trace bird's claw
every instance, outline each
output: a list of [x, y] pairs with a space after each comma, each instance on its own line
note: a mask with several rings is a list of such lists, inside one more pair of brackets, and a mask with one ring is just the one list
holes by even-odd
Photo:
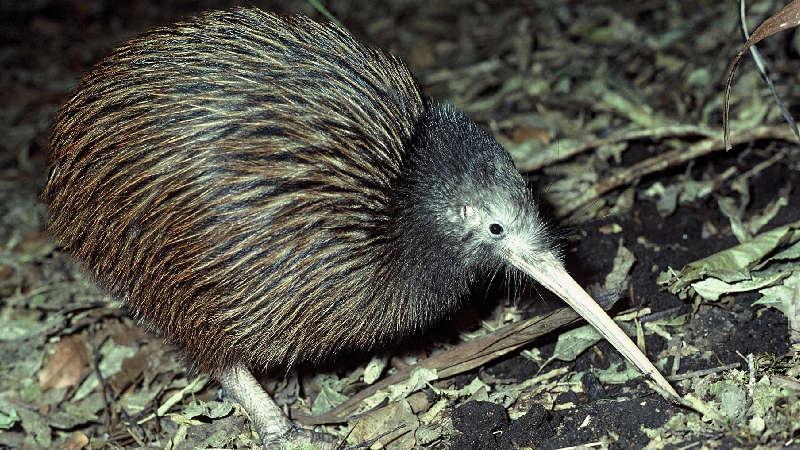
[[338, 438], [330, 434], [308, 430], [298, 427], [293, 424], [289, 430], [282, 434], [277, 436], [273, 435], [267, 435], [262, 438], [262, 447], [266, 450], [335, 450], [338, 446]]

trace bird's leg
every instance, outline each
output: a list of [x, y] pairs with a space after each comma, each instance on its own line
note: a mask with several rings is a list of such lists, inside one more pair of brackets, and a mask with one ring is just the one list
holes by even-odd
[[241, 365], [227, 370], [219, 379], [225, 391], [239, 403], [248, 412], [254, 427], [265, 441], [269, 438], [281, 436], [291, 431], [294, 427], [292, 423], [270, 396], [266, 393], [249, 370]]
[[321, 449], [335, 448], [335, 440], [332, 436], [303, 430], [294, 425], [275, 402], [264, 390], [249, 370], [243, 366], [236, 366], [225, 371], [219, 379], [225, 391], [239, 403], [246, 410], [250, 417], [254, 428], [259, 434], [264, 448], [272, 450], [293, 448], [309, 444]]

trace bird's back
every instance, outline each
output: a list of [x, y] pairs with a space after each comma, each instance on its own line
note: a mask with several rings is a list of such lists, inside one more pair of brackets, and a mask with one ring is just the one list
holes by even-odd
[[392, 56], [363, 46], [340, 28], [297, 17], [284, 18], [250, 8], [206, 14], [173, 26], [157, 29], [118, 48], [84, 78], [75, 96], [60, 111], [53, 132], [50, 151], [50, 176], [43, 197], [49, 205], [51, 232], [136, 316], [185, 349], [197, 367], [214, 372], [239, 361], [266, 367], [322, 358], [343, 348], [366, 348], [383, 339], [379, 328], [393, 322], [370, 324], [348, 321], [358, 311], [369, 311], [369, 286], [386, 271], [385, 260], [373, 250], [385, 244], [393, 185], [401, 174], [407, 143], [427, 105], [407, 68]]

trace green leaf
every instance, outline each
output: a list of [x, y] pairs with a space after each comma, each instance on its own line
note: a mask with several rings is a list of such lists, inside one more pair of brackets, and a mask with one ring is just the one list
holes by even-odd
[[24, 408], [22, 408], [17, 411], [21, 419], [22, 428], [26, 433], [28, 438], [32, 438], [37, 445], [43, 448], [50, 448], [52, 443], [52, 432], [45, 419], [35, 412]]
[[382, 356], [377, 356], [372, 358], [367, 365], [364, 370], [363, 377], [364, 382], [369, 385], [377, 381], [385, 369], [388, 363], [388, 357], [384, 355]]
[[206, 402], [196, 401], [183, 408], [180, 415], [188, 419], [192, 419], [200, 416], [204, 416], [212, 419], [216, 419], [227, 416], [232, 411], [233, 407], [233, 403], [212, 401]]
[[768, 259], [767, 262], [777, 261], [794, 260], [800, 259], [800, 240], [792, 245], [776, 254]]
[[609, 108], [620, 114], [625, 116], [633, 122], [647, 129], [654, 128], [669, 124], [670, 121], [655, 114], [651, 107], [639, 101], [632, 101], [616, 92], [612, 91], [605, 91], [599, 100]]
[[769, 255], [800, 240], [800, 222], [795, 222], [761, 234], [743, 243], [688, 264], [681, 271], [676, 271], [670, 268], [658, 276], [658, 284], [667, 285], [669, 291], [683, 296], [687, 295], [689, 289], [696, 283], [707, 278], [713, 278], [730, 284], [747, 280], [752, 281], [751, 270], [755, 268], [761, 263], [766, 262]]
[[780, 311], [786, 316], [789, 323], [789, 328], [794, 336], [800, 328], [800, 271], [795, 271], [783, 281], [783, 284], [766, 288], [759, 291], [762, 297], [753, 304], [756, 305], [761, 305], [774, 308]]
[[320, 386], [320, 392], [316, 397], [312, 405], [311, 412], [315, 415], [322, 414], [332, 409], [343, 402], [349, 397], [333, 389], [329, 384]]
[[102, 396], [99, 392], [94, 392], [86, 398], [78, 402], [65, 402], [62, 407], [48, 417], [48, 422], [53, 426], [62, 429], [70, 429], [88, 423], [96, 422], [99, 418], [97, 414], [105, 405]]
[[157, 410], [157, 416], [164, 416], [172, 407], [188, 395], [196, 393], [206, 386], [209, 380], [208, 376], [199, 376], [193, 380], [187, 385], [180, 390], [169, 397]]
[[[113, 339], [109, 339], [101, 346], [100, 351], [102, 358], [99, 364], [99, 370], [104, 379], [108, 379], [120, 372], [124, 360], [135, 355], [138, 351], [138, 347], [128, 346], [122, 346], [115, 343]], [[83, 399], [98, 387], [99, 383], [97, 376], [93, 373], [85, 379], [72, 398], [73, 402]]]
[[592, 371], [599, 381], [606, 384], [622, 384], [634, 379], [638, 378], [642, 375], [637, 368], [626, 362], [621, 363], [611, 363], [608, 369], [593, 369]]
[[600, 341], [602, 337], [598, 331], [591, 325], [585, 325], [561, 334], [558, 338], [553, 354], [550, 359], [558, 359], [562, 361], [572, 361], [587, 349]]
[[16, 423], [20, 420], [20, 418], [15, 408], [10, 404], [0, 399], [0, 429], [9, 429]]
[[381, 390], [377, 392], [363, 401], [361, 410], [370, 409], [379, 404], [388, 398], [392, 401], [396, 401], [405, 397], [423, 388], [428, 386], [430, 382], [438, 379], [438, 374], [436, 369], [431, 369], [421, 366], [416, 366], [411, 372], [408, 378], [400, 383], [389, 386], [387, 390]]
[[6, 317], [0, 317], [0, 341], [11, 341], [25, 339], [39, 334], [48, 328], [50, 324], [35, 317], [14, 319]]
[[433, 387], [432, 388], [436, 394], [446, 396], [450, 398], [457, 398], [470, 397], [483, 390], [483, 395], [490, 391], [491, 387], [486, 384], [476, 376], [471, 382], [462, 388], [458, 389], [444, 389]]
[[604, 289], [611, 292], [619, 291], [625, 288], [629, 273], [636, 260], [634, 254], [623, 245], [623, 240], [620, 239], [617, 253], [614, 259], [612, 269], [610, 273], [605, 276]]
[[390, 386], [389, 391], [391, 400], [398, 400], [406, 397], [412, 393], [425, 387], [431, 382], [437, 380], [438, 378], [437, 370], [425, 368], [420, 366], [413, 369], [408, 379], [406, 382]]
[[710, 278], [691, 284], [692, 288], [696, 291], [696, 293], [706, 300], [713, 301], [718, 300], [721, 295], [742, 292], [746, 292], [760, 289], [778, 282], [787, 276], [787, 274], [779, 272], [765, 277], [754, 276], [752, 279], [734, 283], [727, 283], [721, 280], [714, 278]]

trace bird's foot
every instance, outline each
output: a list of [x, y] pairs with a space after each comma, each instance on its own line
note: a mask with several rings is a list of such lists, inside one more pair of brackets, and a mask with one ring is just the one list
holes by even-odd
[[237, 401], [247, 412], [250, 417], [252, 426], [259, 434], [264, 449], [275, 450], [331, 450], [336, 449], [338, 440], [332, 435], [301, 429], [290, 420], [270, 396], [266, 393], [252, 374], [245, 366], [234, 366], [223, 373], [219, 379], [227, 393]]
[[277, 435], [273, 433], [267, 432], [261, 435], [263, 450], [335, 450], [339, 441], [337, 437], [330, 434], [307, 430], [293, 425], [290, 429], [282, 434]]

